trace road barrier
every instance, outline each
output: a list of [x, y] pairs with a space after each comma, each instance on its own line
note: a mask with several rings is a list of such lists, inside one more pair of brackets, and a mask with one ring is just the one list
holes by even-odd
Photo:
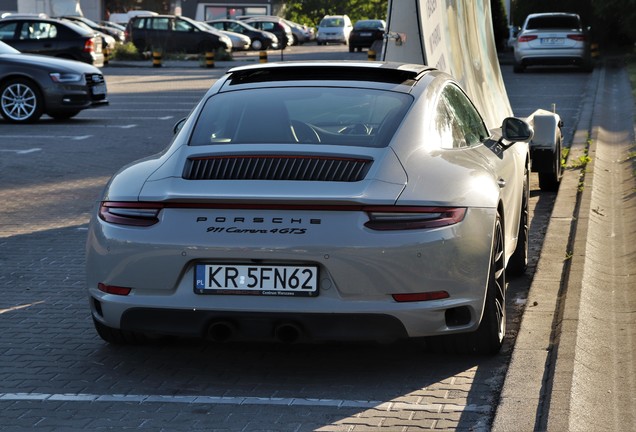
[[375, 61], [376, 59], [376, 51], [371, 49], [369, 49], [368, 52], [368, 61]]
[[162, 65], [162, 52], [160, 51], [153, 51], [152, 54], [152, 66], [155, 67], [161, 67]]
[[259, 62], [262, 63], [267, 63], [268, 59], [267, 58], [267, 52], [265, 51], [260, 51], [259, 56]]
[[215, 66], [215, 55], [214, 51], [206, 51], [204, 55], [205, 60], [204, 63], [204, 67], [209, 68], [214, 68]]

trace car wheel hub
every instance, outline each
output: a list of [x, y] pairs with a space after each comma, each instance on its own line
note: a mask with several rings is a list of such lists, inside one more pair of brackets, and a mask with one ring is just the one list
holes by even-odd
[[15, 120], [21, 120], [30, 116], [35, 109], [36, 99], [35, 101], [35, 96], [31, 89], [23, 85], [19, 84], [7, 88], [2, 96], [2, 108], [8, 116]]

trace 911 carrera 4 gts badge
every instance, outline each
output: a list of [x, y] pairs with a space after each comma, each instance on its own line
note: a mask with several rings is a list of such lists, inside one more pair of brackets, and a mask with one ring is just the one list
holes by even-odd
[[282, 228], [262, 229], [258, 229], [240, 228], [235, 226], [231, 227], [219, 227], [209, 226], [206, 231], [210, 233], [226, 233], [249, 234], [305, 234], [308, 230], [305, 228]]

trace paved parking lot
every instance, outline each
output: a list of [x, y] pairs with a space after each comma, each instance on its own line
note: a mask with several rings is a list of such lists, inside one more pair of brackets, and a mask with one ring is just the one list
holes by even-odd
[[[531, 196], [532, 227], [531, 264], [528, 275], [511, 281], [509, 292], [509, 336], [502, 352], [495, 357], [462, 357], [431, 354], [417, 342], [388, 345], [364, 344], [284, 345], [272, 344], [218, 344], [188, 340], [138, 347], [114, 347], [103, 342], [93, 330], [84, 287], [84, 245], [89, 215], [98, 193], [112, 174], [124, 164], [162, 150], [170, 140], [174, 123], [186, 115], [222, 70], [196, 68], [105, 68], [111, 106], [82, 112], [75, 120], [59, 123], [46, 119], [30, 127], [0, 123], [0, 247], [0, 409], [3, 413], [0, 430], [81, 430], [132, 429], [155, 430], [283, 431], [448, 430], [488, 430], [499, 397], [515, 333], [555, 195], [539, 192], [534, 175]], [[528, 108], [547, 107], [554, 101], [566, 120], [566, 138], [575, 123], [588, 76], [560, 71], [515, 75], [503, 67], [514, 111], [523, 116]]]

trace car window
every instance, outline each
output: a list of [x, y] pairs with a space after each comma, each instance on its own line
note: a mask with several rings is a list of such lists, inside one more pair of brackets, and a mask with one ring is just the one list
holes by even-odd
[[49, 39], [57, 37], [57, 28], [54, 24], [46, 22], [39, 22], [25, 21], [23, 23], [19, 38], [23, 40], [32, 40]]
[[484, 141], [489, 135], [488, 131], [484, 124], [483, 120], [473, 105], [463, 92], [456, 85], [448, 85], [443, 91], [438, 104], [435, 117], [435, 130], [440, 138], [440, 146], [447, 149], [456, 148], [463, 148], [478, 145]]
[[175, 21], [175, 31], [185, 32], [189, 32], [194, 31], [194, 26], [187, 22], [183, 20], [178, 19], [176, 20]]
[[295, 88], [254, 89], [217, 94], [207, 100], [192, 134], [190, 145], [204, 145], [224, 143], [252, 143], [256, 144], [279, 143], [295, 144], [304, 140], [299, 136], [310, 127], [318, 133], [322, 144], [382, 147], [388, 145], [413, 98], [406, 94], [375, 90], [343, 88]]
[[143, 29], [147, 27], [147, 22], [146, 24], [147, 19], [143, 18], [140, 19], [134, 20], [133, 19], [132, 26], [133, 28], [138, 29]]
[[155, 18], [151, 20], [152, 22], [152, 27], [150, 27], [154, 30], [169, 30], [170, 28], [170, 18], [166, 17], [164, 18]]
[[16, 28], [18, 23], [16, 22], [7, 22], [3, 23], [0, 23], [0, 40], [12, 40], [14, 37]]
[[577, 17], [571, 16], [543, 16], [541, 17], [535, 17], [529, 19], [526, 25], [526, 29], [580, 29], [580, 23]]
[[277, 28], [275, 23], [269, 22], [261, 22], [260, 24], [259, 22], [261, 30], [269, 31], [271, 32], [276, 30]]

